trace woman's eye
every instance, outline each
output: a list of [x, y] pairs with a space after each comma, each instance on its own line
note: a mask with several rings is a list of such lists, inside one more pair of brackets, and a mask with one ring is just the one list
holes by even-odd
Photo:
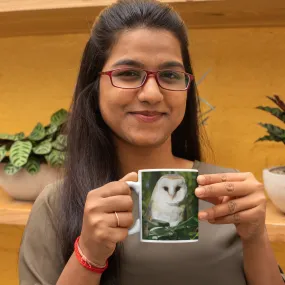
[[180, 73], [176, 72], [169, 71], [165, 71], [165, 72], [160, 73], [160, 77], [162, 78], [169, 79], [181, 79], [181, 77]]
[[130, 70], [125, 70], [127, 71], [122, 71], [117, 73], [116, 75], [115, 73], [115, 76], [124, 77], [140, 77], [140, 73], [136, 71]]

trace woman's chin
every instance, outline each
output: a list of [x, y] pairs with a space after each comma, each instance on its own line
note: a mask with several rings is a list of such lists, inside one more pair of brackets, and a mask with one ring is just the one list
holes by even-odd
[[156, 135], [150, 136], [144, 135], [146, 136], [129, 136], [127, 139], [127, 141], [133, 145], [143, 147], [155, 147], [159, 146], [163, 144], [167, 141], [168, 137], [161, 135]]

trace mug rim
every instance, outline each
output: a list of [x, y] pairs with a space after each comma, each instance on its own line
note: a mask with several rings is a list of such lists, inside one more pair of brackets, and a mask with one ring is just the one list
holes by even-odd
[[146, 169], [138, 170], [138, 172], [155, 172], [168, 171], [172, 171], [187, 172], [199, 172], [198, 169], [189, 169], [173, 168], [161, 168], [157, 169]]

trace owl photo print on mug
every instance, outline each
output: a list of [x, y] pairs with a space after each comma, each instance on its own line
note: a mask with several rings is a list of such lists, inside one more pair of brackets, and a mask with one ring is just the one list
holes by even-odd
[[145, 170], [139, 170], [138, 175], [138, 182], [134, 182], [128, 181], [126, 182], [133, 191], [135, 191], [139, 198], [139, 217], [132, 228], [129, 231], [129, 235], [140, 232], [140, 240], [143, 242], [165, 242], [172, 243], [191, 242], [198, 241], [199, 232], [198, 211], [198, 200], [194, 192], [197, 186], [198, 170], [192, 169], [187, 170], [183, 169], [149, 169]]

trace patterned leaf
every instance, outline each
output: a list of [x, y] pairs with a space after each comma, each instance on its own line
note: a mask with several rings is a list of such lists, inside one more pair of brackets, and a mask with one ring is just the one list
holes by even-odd
[[276, 140], [274, 141], [284, 141], [285, 143], [285, 130], [277, 126], [271, 124], [267, 124], [259, 123], [259, 125], [265, 128], [270, 136]]
[[20, 167], [27, 163], [28, 159], [32, 149], [32, 143], [29, 141], [16, 141], [18, 142], [14, 142], [12, 146], [11, 145], [10, 153], [9, 157], [12, 164], [17, 167]]
[[35, 158], [30, 158], [25, 166], [25, 168], [29, 173], [33, 175], [39, 172], [40, 168], [40, 163], [39, 159]]
[[44, 126], [40, 123], [38, 123], [29, 136], [29, 139], [34, 141], [38, 141], [43, 139], [45, 136], [45, 130]]
[[65, 149], [67, 145], [67, 136], [65, 135], [59, 135], [56, 139], [52, 144], [52, 145], [54, 149], [62, 151], [65, 150]]
[[285, 123], [285, 112], [283, 112], [279, 109], [278, 108], [274, 108], [268, 107], [258, 106], [257, 109], [265, 111], [271, 114], [279, 119]]
[[45, 157], [49, 164], [53, 167], [59, 167], [63, 165], [65, 160], [65, 152], [63, 152], [56, 150], [52, 150], [52, 151], [49, 155], [45, 156]]
[[3, 140], [15, 140], [15, 136], [13, 135], [6, 134], [2, 133], [0, 133], [0, 139]]
[[33, 148], [33, 152], [36, 154], [41, 155], [49, 154], [51, 152], [52, 148], [52, 142], [51, 144], [50, 139], [46, 140], [42, 142], [38, 145]]
[[53, 124], [49, 125], [46, 129], [46, 135], [50, 135], [55, 133], [58, 129], [58, 127], [56, 125]]
[[9, 175], [13, 175], [20, 171], [23, 168], [21, 167], [17, 167], [14, 165], [10, 163], [6, 164], [4, 168], [4, 172]]
[[7, 149], [6, 151], [6, 146], [1, 146], [0, 149], [0, 162], [3, 160], [6, 155]]
[[21, 140], [25, 138], [25, 134], [22, 132], [16, 134], [15, 133], [16, 141]]
[[55, 113], [51, 116], [51, 124], [58, 126], [60, 126], [67, 121], [68, 113], [66, 110], [62, 109], [61, 109]]
[[25, 134], [21, 132], [21, 133], [16, 134], [14, 135], [4, 134], [0, 134], [0, 140], [18, 141], [23, 139], [25, 136]]

